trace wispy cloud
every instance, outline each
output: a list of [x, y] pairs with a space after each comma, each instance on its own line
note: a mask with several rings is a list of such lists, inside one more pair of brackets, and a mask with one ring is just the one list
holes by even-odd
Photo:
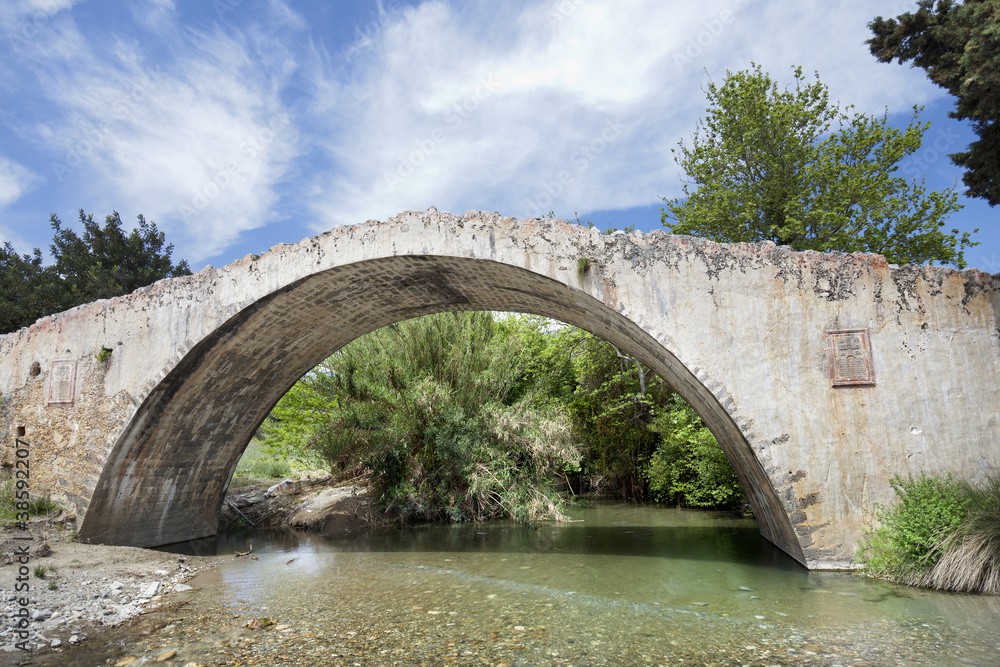
[[7, 158], [0, 156], [0, 209], [18, 200], [23, 194], [40, 180], [38, 176], [25, 167]]
[[162, 31], [173, 21], [176, 9], [174, 0], [133, 0], [127, 5], [136, 22], [154, 31]]
[[171, 233], [180, 253], [194, 261], [217, 254], [244, 232], [271, 222], [277, 196], [274, 191], [296, 149], [296, 131], [280, 99], [280, 90], [295, 65], [288, 51], [256, 29], [233, 35], [218, 28], [212, 32], [177, 32], [176, 58], [151, 66], [138, 43], [121, 41], [104, 50], [87, 43], [80, 46], [74, 68], [35, 66], [44, 89], [63, 113], [38, 127], [37, 135], [54, 155], [52, 181], [87, 186], [102, 194], [104, 208], [129, 208], [142, 211]]
[[[332, 166], [314, 181], [316, 228], [389, 216], [401, 210], [432, 205], [449, 210], [490, 207], [518, 216], [538, 211], [540, 202], [562, 213], [646, 205], [677, 191], [680, 177], [669, 150], [691, 133], [706, 104], [700, 87], [708, 76], [721, 81], [727, 70], [746, 69], [755, 60], [780, 80], [791, 80], [792, 64], [818, 70], [834, 97], [868, 112], [880, 112], [883, 99], [906, 100], [905, 108], [936, 95], [918, 74], [904, 75], [876, 62], [863, 48], [870, 5], [856, 0], [854, 11], [838, 11], [831, 19], [828, 8], [787, 1], [762, 5], [744, 0], [709, 0], [698, 4], [627, 0], [613, 4], [583, 0], [559, 0], [510, 7], [492, 4], [488, 12], [465, 11], [445, 2], [429, 2], [403, 12], [381, 14], [380, 29], [365, 37], [365, 56], [345, 76], [328, 67], [328, 79], [340, 74], [343, 86], [329, 85], [338, 97], [322, 107], [337, 109], [325, 124], [327, 140], [322, 143]], [[781, 24], [782, 40], [760, 39]]]
[[[833, 98], [877, 114], [888, 99], [894, 114], [943, 96], [919, 71], [879, 64], [863, 48], [871, 15], [899, 13], [893, 2], [846, 0], [835, 8], [794, 1], [704, 0], [698, 3], [665, 3], [659, 0], [524, 0], [518, 3], [373, 0], [331, 39], [327, 24], [282, 0], [259, 3], [225, 0], [200, 23], [187, 22], [173, 0], [138, 0], [113, 28], [98, 32], [77, 25], [76, 0], [15, 0], [0, 3], [0, 21], [16, 67], [0, 68], [0, 89], [29, 98], [35, 109], [7, 122], [21, 141], [34, 142], [46, 159], [37, 161], [6, 152], [76, 207], [145, 214], [168, 232], [180, 255], [194, 262], [224, 253], [250, 231], [304, 211], [315, 231], [433, 205], [443, 210], [493, 209], [519, 217], [648, 206], [679, 192], [680, 174], [669, 151], [690, 136], [705, 107], [703, 85], [756, 62], [781, 81], [790, 81], [793, 64], [819, 71]], [[0, 181], [0, 203], [39, 182], [18, 174]], [[327, 22], [342, 14], [316, 6]]]

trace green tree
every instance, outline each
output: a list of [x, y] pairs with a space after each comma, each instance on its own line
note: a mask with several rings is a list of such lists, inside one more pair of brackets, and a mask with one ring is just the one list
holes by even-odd
[[737, 509], [747, 502], [736, 472], [715, 438], [693, 409], [675, 393], [664, 408], [660, 410], [650, 428], [662, 438], [644, 470], [653, 496], [659, 502], [674, 503], [680, 506]]
[[659, 442], [659, 436], [648, 428], [652, 421], [654, 411], [670, 391], [663, 381], [631, 356], [624, 354], [608, 342], [579, 329], [572, 329], [565, 334], [565, 342], [572, 346], [578, 383], [569, 405], [575, 429], [585, 449], [583, 473], [590, 491], [640, 501], [649, 499], [648, 483], [643, 473], [644, 466]]
[[43, 267], [40, 249], [35, 249], [33, 255], [18, 255], [8, 241], [0, 250], [0, 333], [6, 333], [28, 325], [41, 317], [60, 310], [62, 306], [61, 289], [54, 267]]
[[279, 401], [271, 411], [268, 418], [262, 425], [257, 435], [262, 442], [264, 451], [272, 457], [282, 460], [291, 460], [307, 466], [314, 463], [313, 440], [319, 432], [328, 427], [337, 409], [335, 395], [328, 391], [329, 378], [322, 373], [311, 372], [299, 380]]
[[875, 36], [867, 41], [872, 54], [882, 62], [912, 61], [913, 65], [925, 69], [929, 78], [957, 98], [956, 107], [949, 115], [960, 120], [970, 120], [978, 140], [970, 144], [967, 150], [949, 155], [955, 164], [966, 169], [963, 178], [968, 196], [985, 199], [992, 207], [1000, 203], [1000, 56], [1000, 3], [995, 0], [967, 0], [963, 3], [946, 0], [919, 0], [916, 11], [887, 19], [879, 16], [868, 24]]
[[54, 265], [42, 266], [41, 250], [35, 248], [32, 255], [18, 255], [9, 242], [0, 251], [0, 335], [29, 325], [39, 318], [91, 301], [126, 294], [160, 279], [191, 274], [186, 260], [171, 264], [173, 244], [165, 245], [165, 235], [157, 229], [155, 223], [147, 222], [142, 215], [138, 216], [138, 227], [127, 234], [121, 230], [122, 223], [117, 211], [107, 217], [103, 228], [81, 210], [79, 216], [84, 229], [82, 237], [71, 229], [65, 229], [55, 213], [50, 217], [54, 235], [51, 251], [55, 261]]
[[138, 215], [138, 226], [127, 235], [122, 230], [122, 222], [117, 211], [106, 217], [103, 228], [81, 209], [78, 217], [84, 229], [82, 237], [71, 229], [63, 227], [58, 217], [53, 213], [50, 219], [54, 234], [51, 251], [55, 260], [56, 271], [62, 278], [71, 306], [129, 293], [163, 278], [190, 275], [190, 269], [185, 259], [175, 265], [170, 262], [174, 244], [165, 245], [165, 234], [158, 230], [155, 223], [146, 221], [142, 215]]
[[486, 313], [445, 313], [394, 324], [357, 339], [320, 365], [310, 383], [338, 406], [324, 425], [315, 430], [310, 444], [333, 469], [351, 470], [366, 469], [371, 475], [373, 495], [402, 520], [479, 520], [506, 517], [531, 523], [546, 515], [561, 516], [559, 496], [550, 488], [550, 479], [564, 469], [579, 466], [579, 455], [572, 443], [569, 419], [559, 405], [542, 397], [524, 379], [530, 375], [530, 348], [517, 335], [519, 329]]
[[682, 140], [674, 157], [692, 181], [682, 187], [683, 196], [666, 202], [661, 221], [674, 233], [700, 236], [723, 242], [757, 242], [768, 240], [802, 250], [880, 253], [893, 263], [942, 262], [964, 267], [963, 248], [977, 244], [956, 229], [949, 235], [942, 230], [944, 218], [960, 208], [954, 189], [942, 192], [927, 191], [923, 184], [894, 175], [901, 161], [918, 149], [929, 123], [919, 123], [917, 108], [905, 130], [889, 127], [886, 115], [876, 117], [844, 110], [830, 101], [827, 88], [818, 78], [810, 84], [799, 67], [794, 69], [794, 87], [784, 90], [755, 64], [752, 70], [729, 73], [721, 87], [711, 82], [706, 92], [710, 104], [688, 147]]

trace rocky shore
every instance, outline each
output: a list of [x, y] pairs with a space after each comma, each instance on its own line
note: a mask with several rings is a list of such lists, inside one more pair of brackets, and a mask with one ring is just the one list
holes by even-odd
[[[5, 526], [0, 532], [0, 665], [20, 665], [36, 654], [57, 652], [145, 614], [184, 601], [188, 578], [233, 556], [182, 556], [169, 552], [130, 547], [85, 544], [75, 541], [75, 534], [61, 513], [29, 523], [27, 533]], [[302, 480], [235, 480], [220, 513], [220, 531], [250, 523], [260, 527], [296, 526], [336, 536], [365, 531], [380, 522], [372, 516], [364, 489], [355, 485], [337, 486], [327, 477]], [[28, 558], [18, 558], [19, 550], [28, 544]], [[27, 574], [25, 578], [21, 560], [27, 560]]]
[[[75, 534], [51, 521], [32, 522], [27, 532], [5, 529], [0, 536], [0, 601], [0, 664], [18, 664], [29, 655], [43, 649], [53, 649], [82, 642], [104, 629], [118, 625], [164, 603], [168, 597], [190, 589], [184, 582], [199, 572], [223, 560], [217, 557], [188, 557], [141, 548], [82, 544], [73, 540]], [[18, 549], [23, 544], [30, 544], [27, 558], [17, 557]], [[21, 565], [28, 567], [26, 578]]]

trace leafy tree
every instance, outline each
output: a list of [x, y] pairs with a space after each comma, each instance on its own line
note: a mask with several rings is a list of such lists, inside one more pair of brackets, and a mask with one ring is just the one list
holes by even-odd
[[0, 250], [0, 333], [6, 333], [25, 326], [46, 315], [62, 309], [61, 293], [54, 267], [43, 267], [40, 249], [35, 249], [33, 255], [18, 255], [8, 241]]
[[323, 427], [315, 430], [311, 444], [332, 469], [355, 470], [362, 468], [371, 473], [373, 495], [402, 520], [441, 520], [464, 521], [506, 517], [531, 523], [546, 515], [561, 516], [561, 500], [549, 485], [550, 477], [565, 468], [579, 466], [579, 456], [571, 440], [570, 422], [563, 409], [547, 400], [537, 400], [533, 388], [524, 386], [529, 364], [529, 350], [516, 335], [517, 327], [509, 327], [488, 313], [444, 313], [387, 326], [353, 342], [321, 364], [311, 383], [339, 406]]
[[170, 262], [174, 244], [165, 245], [165, 234], [157, 229], [155, 223], [146, 221], [142, 215], [138, 215], [138, 226], [127, 235], [121, 229], [122, 222], [117, 211], [106, 217], [103, 228], [81, 209], [79, 213], [79, 220], [84, 229], [82, 237], [71, 229], [64, 229], [58, 217], [53, 213], [50, 220], [55, 233], [51, 250], [56, 262], [55, 266], [74, 305], [128, 293], [166, 277], [175, 277], [190, 274], [190, 269], [185, 259], [175, 265]]
[[660, 378], [635, 359], [606, 342], [580, 330], [572, 329], [566, 340], [576, 339], [574, 359], [579, 381], [569, 405], [575, 428], [585, 452], [583, 473], [592, 491], [616, 495], [629, 500], [654, 500], [681, 506], [737, 509], [746, 501], [735, 470], [715, 438], [694, 410]]
[[569, 404], [574, 427], [586, 451], [583, 473], [591, 491], [639, 501], [648, 499], [648, 484], [642, 469], [659, 442], [659, 436], [648, 428], [652, 421], [654, 406], [659, 406], [669, 389], [661, 380], [629, 355], [623, 354], [609, 343], [581, 330], [573, 329], [567, 335], [566, 342], [571, 342], [575, 350], [574, 361], [578, 377], [578, 385]]
[[868, 24], [875, 36], [867, 41], [872, 54], [882, 62], [912, 61], [913, 65], [925, 69], [929, 78], [957, 98], [956, 109], [948, 115], [954, 118], [972, 121], [973, 129], [978, 138], [967, 150], [950, 155], [954, 164], [966, 169], [963, 178], [968, 196], [986, 199], [992, 207], [1000, 203], [1000, 77], [1000, 4], [995, 0], [967, 0], [963, 3], [946, 0], [918, 0], [916, 12], [907, 12], [895, 18], [885, 19], [879, 16]]
[[84, 229], [82, 237], [71, 229], [64, 229], [58, 217], [53, 213], [51, 220], [54, 236], [51, 251], [56, 264], [43, 267], [41, 252], [37, 247], [31, 255], [18, 255], [9, 242], [0, 251], [0, 335], [29, 325], [39, 318], [91, 301], [125, 294], [163, 278], [191, 274], [187, 261], [182, 260], [175, 265], [171, 263], [173, 244], [165, 245], [165, 234], [157, 230], [155, 223], [147, 222], [142, 215], [138, 216], [139, 226], [127, 235], [121, 229], [122, 222], [117, 211], [107, 217], [103, 228], [81, 210], [80, 219]]
[[744, 492], [734, 469], [715, 438], [692, 408], [674, 393], [665, 409], [659, 412], [650, 428], [662, 437], [645, 470], [653, 497], [660, 502], [675, 503], [680, 506], [737, 509], [746, 502]]
[[533, 315], [494, 317], [487, 313], [461, 313], [425, 317], [393, 325], [356, 340], [301, 379], [279, 402], [260, 429], [268, 452], [300, 460], [315, 452], [339, 476], [370, 474], [375, 495], [402, 520], [475, 520], [503, 516], [532, 521], [542, 514], [560, 514], [560, 498], [550, 489], [554, 478], [562, 478], [573, 494], [585, 491], [636, 500], [657, 499], [686, 506], [735, 508], [742, 503], [742, 490], [728, 459], [698, 416], [662, 380], [628, 354], [584, 331]]
[[945, 217], [960, 208], [955, 191], [928, 192], [923, 184], [893, 175], [901, 161], [918, 149], [929, 123], [918, 123], [918, 109], [905, 129], [890, 128], [886, 118], [848, 112], [830, 102], [827, 87], [818, 80], [809, 84], [799, 67], [794, 69], [795, 87], [784, 90], [755, 64], [752, 70], [730, 73], [721, 87], [710, 82], [707, 93], [710, 105], [688, 148], [682, 140], [675, 158], [695, 186], [683, 185], [683, 197], [667, 201], [661, 220], [673, 233], [701, 236], [724, 242], [757, 242], [769, 240], [801, 250], [881, 253], [892, 263], [917, 263], [935, 261], [964, 266], [963, 248], [977, 244], [956, 229], [949, 235], [941, 230]]
[[317, 433], [328, 426], [337, 408], [335, 400], [331, 398], [325, 386], [329, 379], [321, 373], [312, 372], [299, 380], [277, 403], [257, 435], [263, 444], [263, 450], [272, 457], [281, 460], [291, 460], [308, 466], [314, 462], [311, 444]]

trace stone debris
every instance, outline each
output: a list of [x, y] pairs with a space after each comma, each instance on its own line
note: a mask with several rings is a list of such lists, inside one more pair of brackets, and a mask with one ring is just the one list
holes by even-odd
[[273, 497], [277, 495], [281, 495], [300, 492], [302, 487], [301, 482], [294, 480], [286, 479], [281, 482], [274, 485], [268, 488], [265, 494], [268, 498]]
[[236, 507], [241, 509], [262, 502], [268, 498], [266, 494], [258, 491], [255, 491], [244, 494], [237, 495], [231, 498], [231, 501]]
[[[29, 579], [29, 631], [28, 646], [33, 653], [42, 649], [59, 650], [84, 642], [101, 629], [115, 626], [166, 603], [170, 594], [194, 589], [184, 583], [207, 564], [214, 564], [215, 559], [200, 560], [168, 553], [161, 553], [128, 547], [90, 546], [71, 542], [67, 531], [50, 529], [61, 536], [54, 539], [54, 548], [45, 559], [45, 577], [33, 576]], [[14, 565], [0, 566], [0, 664], [5, 664], [22, 654], [17, 645], [22, 639], [17, 633], [24, 594], [2, 582], [13, 581]], [[199, 565], [194, 567], [188, 566], [194, 561]], [[38, 543], [39, 535], [32, 537]]]
[[142, 587], [140, 597], [149, 599], [154, 597], [158, 593], [160, 589], [160, 582], [152, 582]]

